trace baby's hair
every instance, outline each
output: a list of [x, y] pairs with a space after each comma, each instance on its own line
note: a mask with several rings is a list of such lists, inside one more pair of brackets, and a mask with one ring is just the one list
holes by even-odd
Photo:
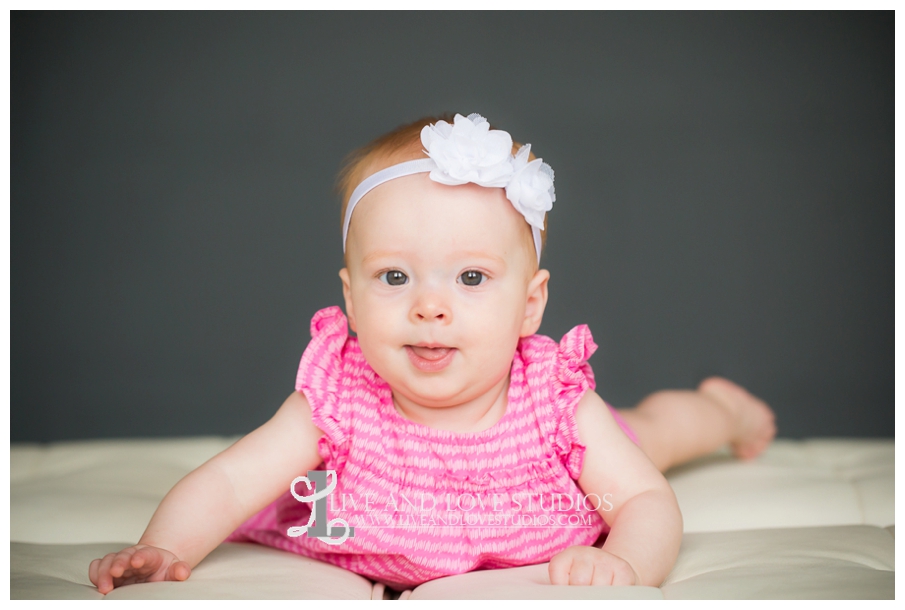
[[[336, 190], [341, 198], [341, 226], [345, 216], [346, 208], [353, 191], [367, 177], [381, 170], [403, 162], [427, 157], [421, 142], [420, 135], [423, 128], [442, 120], [452, 124], [455, 116], [452, 112], [435, 116], [428, 116], [398, 127], [350, 153], [344, 160], [342, 167], [337, 177]], [[541, 232], [542, 249], [546, 243], [547, 214], [544, 221], [544, 228]], [[512, 155], [517, 152], [522, 145], [513, 141]], [[536, 158], [533, 150], [529, 156], [530, 161]], [[530, 247], [534, 249], [533, 240]]]

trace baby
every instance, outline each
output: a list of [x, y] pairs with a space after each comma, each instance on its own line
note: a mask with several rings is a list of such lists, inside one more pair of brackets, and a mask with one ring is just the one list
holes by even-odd
[[598, 396], [587, 360], [596, 347], [586, 326], [575, 327], [559, 343], [537, 334], [547, 301], [549, 272], [539, 268], [547, 215], [555, 199], [552, 169], [478, 115], [426, 119], [396, 129], [352, 155], [341, 176], [344, 204], [343, 241], [346, 267], [341, 270], [346, 316], [336, 307], [319, 311], [311, 322], [312, 340], [303, 355], [294, 391], [269, 421], [182, 479], [164, 498], [138, 544], [90, 562], [89, 577], [102, 594], [129, 583], [188, 579], [192, 569], [223, 540], [258, 542], [332, 563], [400, 590], [439, 577], [475, 570], [549, 562], [550, 583], [578, 585], [660, 585], [673, 567], [682, 538], [682, 519], [675, 496], [661, 472], [729, 443], [736, 456], [750, 459], [764, 450], [776, 433], [771, 409], [740, 387], [722, 378], [707, 379], [694, 391], [663, 391], [648, 397], [634, 409], [615, 411]]

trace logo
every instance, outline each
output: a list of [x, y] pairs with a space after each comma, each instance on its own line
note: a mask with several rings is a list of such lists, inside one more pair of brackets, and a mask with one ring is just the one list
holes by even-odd
[[[581, 493], [577, 488], [568, 494], [549, 489], [537, 492], [519, 491], [513, 493], [490, 490], [479, 492], [444, 493], [418, 492], [414, 494], [391, 490], [386, 496], [366, 490], [334, 493], [339, 479], [335, 470], [314, 470], [293, 480], [289, 490], [297, 501], [313, 505], [306, 525], [287, 528], [287, 536], [316, 538], [329, 545], [338, 545], [355, 536], [355, 529], [362, 529], [366, 537], [371, 531], [393, 529], [422, 530], [481, 528], [490, 528], [494, 530], [563, 528], [594, 529], [603, 525], [601, 514], [613, 510], [612, 494]], [[308, 495], [301, 495], [295, 490], [301, 481], [308, 487]], [[330, 518], [331, 513], [342, 517]]]
[[[289, 528], [287, 534], [291, 537], [298, 537], [305, 535], [318, 539], [327, 544], [338, 545], [355, 536], [354, 529], [347, 522], [340, 518], [329, 520], [327, 498], [335, 489], [337, 482], [337, 476], [335, 470], [326, 471], [308, 471], [307, 476], [300, 476], [293, 480], [289, 490], [297, 501], [307, 503], [313, 503], [312, 511], [306, 526]], [[308, 488], [309, 492], [316, 488], [317, 491], [306, 496], [299, 495], [295, 489], [299, 482], [304, 482]], [[328, 486], [327, 479], [328, 475], [332, 475], [332, 480]]]

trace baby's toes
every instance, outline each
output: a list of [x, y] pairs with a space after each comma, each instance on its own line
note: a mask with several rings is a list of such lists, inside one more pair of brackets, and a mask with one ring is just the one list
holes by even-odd
[[751, 459], [758, 456], [770, 445], [776, 434], [776, 428], [771, 413], [771, 417], [763, 422], [760, 426], [741, 443], [737, 443], [734, 447], [734, 451], [737, 456], [742, 459]]

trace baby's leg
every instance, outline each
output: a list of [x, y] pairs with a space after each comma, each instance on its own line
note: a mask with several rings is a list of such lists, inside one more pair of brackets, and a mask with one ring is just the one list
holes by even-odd
[[658, 392], [644, 399], [636, 408], [619, 411], [631, 428], [636, 432], [641, 448], [661, 471], [690, 460], [710, 453], [728, 443], [737, 457], [748, 459], [758, 456], [769, 444], [776, 433], [773, 411], [763, 402], [733, 382], [714, 376], [702, 382], [696, 390], [671, 390]]

